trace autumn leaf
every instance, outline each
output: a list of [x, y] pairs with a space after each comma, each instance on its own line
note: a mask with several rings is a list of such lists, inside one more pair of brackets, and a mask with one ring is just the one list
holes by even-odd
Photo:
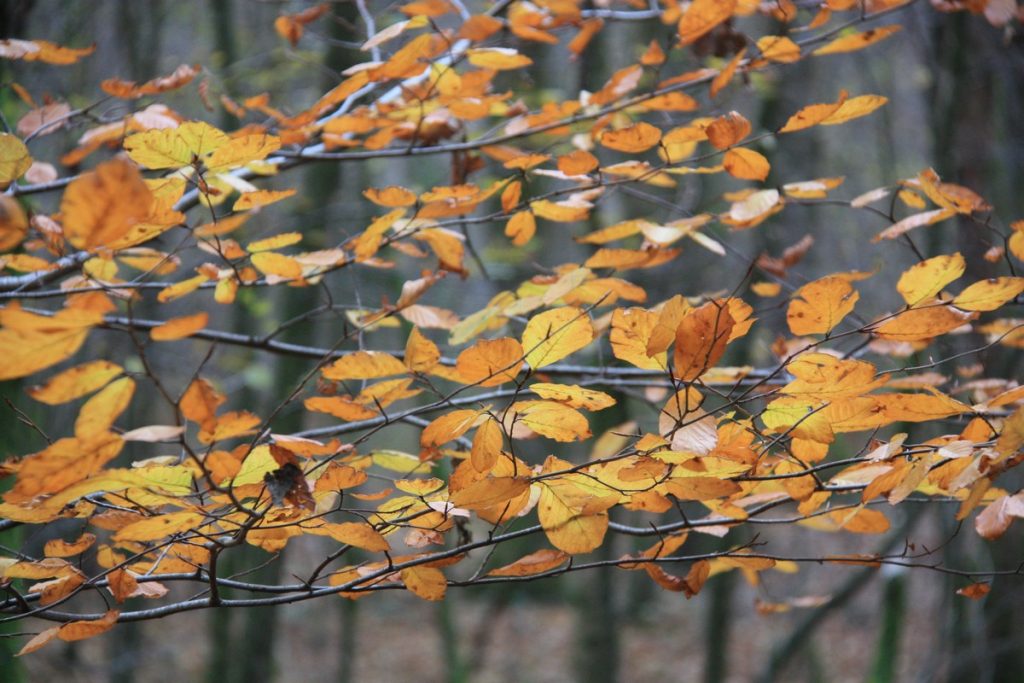
[[600, 141], [603, 146], [620, 152], [637, 153], [645, 151], [656, 145], [660, 141], [662, 134], [659, 128], [644, 122], [640, 122], [622, 129], [604, 131], [600, 137]]
[[818, 334], [828, 334], [853, 310], [860, 296], [847, 279], [833, 276], [827, 276], [803, 286], [795, 293], [787, 311], [787, 322], [793, 334], [797, 335]]
[[945, 286], [959, 278], [964, 272], [967, 264], [961, 254], [957, 253], [952, 255], [934, 257], [916, 264], [904, 272], [897, 285], [898, 290], [908, 305], [913, 306], [933, 298], [939, 294]]
[[69, 185], [65, 192], [61, 205], [65, 236], [72, 245], [80, 249], [92, 249], [110, 244], [123, 236], [149, 216], [154, 202], [152, 194], [133, 165], [124, 161], [114, 160], [102, 164], [93, 171], [78, 178]]
[[488, 576], [531, 576], [551, 571], [565, 564], [569, 557], [565, 552], [549, 549], [541, 549], [525, 556], [507, 565], [488, 571]]
[[564, 307], [550, 310], [533, 316], [527, 324], [522, 337], [522, 347], [526, 352], [525, 359], [532, 369], [538, 369], [554, 363], [588, 345], [594, 338], [595, 334], [589, 318], [579, 309], [572, 307]]
[[95, 311], [68, 308], [49, 316], [38, 315], [21, 309], [16, 303], [0, 310], [0, 350], [5, 360], [0, 369], [0, 380], [24, 377], [56, 364], [73, 355], [85, 341], [91, 329], [102, 321], [102, 315]]
[[75, 63], [83, 57], [91, 54], [95, 49], [95, 45], [85, 48], [72, 48], [61, 46], [45, 40], [30, 40], [9, 39], [0, 41], [0, 57], [11, 59], [18, 59], [28, 61], [38, 61], [58, 65], [67, 65]]
[[31, 167], [33, 160], [25, 144], [17, 137], [8, 133], [0, 133], [0, 188], [6, 188], [9, 183], [19, 178]]
[[496, 386], [515, 379], [523, 362], [523, 349], [519, 342], [509, 337], [490, 341], [484, 340], [461, 352], [456, 360], [456, 370], [467, 384], [478, 384], [485, 387]]
[[736, 178], [761, 181], [765, 179], [770, 171], [770, 165], [767, 159], [758, 152], [745, 148], [734, 148], [727, 151], [723, 159], [723, 163], [727, 172]]
[[815, 50], [812, 54], [817, 56], [857, 51], [883, 40], [902, 29], [897, 24], [870, 29], [863, 32], [844, 35]]
[[681, 45], [687, 45], [694, 42], [731, 17], [736, 8], [737, 0], [695, 0], [688, 7], [679, 21], [677, 28]]

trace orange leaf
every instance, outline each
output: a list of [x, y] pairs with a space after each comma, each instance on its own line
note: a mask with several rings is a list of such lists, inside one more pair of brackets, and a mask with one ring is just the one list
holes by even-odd
[[849, 35], [841, 36], [812, 52], [816, 56], [849, 52], [860, 50], [880, 41], [901, 30], [901, 25], [888, 25]]
[[751, 124], [747, 119], [737, 112], [733, 111], [716, 119], [709, 124], [705, 130], [708, 139], [716, 149], [725, 149], [734, 145], [745, 138], [751, 132]]
[[541, 549], [525, 556], [507, 565], [489, 571], [487, 576], [531, 576], [551, 571], [562, 565], [569, 559], [569, 555], [561, 551], [549, 549]]
[[736, 8], [737, 0], [695, 0], [689, 6], [679, 21], [677, 28], [680, 39], [680, 45], [688, 45], [694, 42], [720, 24], [730, 19]]
[[723, 164], [727, 172], [736, 178], [761, 181], [765, 179], [770, 171], [770, 165], [767, 159], [758, 152], [741, 147], [728, 150], [723, 158]]
[[129, 162], [115, 159], [99, 165], [96, 169], [77, 178], [66, 189], [61, 204], [65, 237], [77, 249], [92, 249], [110, 244], [126, 234], [136, 225], [149, 216], [154, 201], [151, 191], [143, 181], [136, 167]]
[[662, 133], [660, 129], [645, 122], [640, 122], [631, 126], [617, 130], [607, 130], [600, 135], [600, 143], [604, 146], [621, 152], [636, 153], [645, 151], [656, 145], [661, 139]]
[[152, 329], [149, 334], [154, 341], [171, 341], [188, 337], [205, 328], [208, 322], [208, 314], [204, 312], [171, 319]]
[[860, 296], [847, 279], [835, 276], [827, 276], [803, 286], [795, 293], [787, 311], [787, 322], [793, 335], [827, 334], [839, 324], [845, 316], [852, 312]]
[[518, 341], [510, 338], [503, 338], [495, 340], [482, 340], [459, 354], [456, 363], [456, 368], [466, 384], [478, 384], [485, 387], [498, 385], [515, 379], [523, 362], [523, 348]]

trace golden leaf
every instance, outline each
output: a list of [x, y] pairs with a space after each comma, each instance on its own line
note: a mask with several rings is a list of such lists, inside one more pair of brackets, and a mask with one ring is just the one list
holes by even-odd
[[889, 25], [870, 29], [866, 31], [842, 36], [815, 50], [812, 54], [816, 56], [849, 52], [860, 50], [873, 44], [881, 41], [902, 29], [900, 25]]
[[770, 171], [770, 164], [764, 156], [755, 151], [743, 147], [727, 150], [723, 160], [723, 164], [727, 172], [736, 178], [761, 181], [765, 179]]
[[57, 405], [74, 400], [99, 389], [124, 372], [123, 367], [108, 361], [98, 360], [85, 363], [68, 369], [50, 378], [44, 385], [32, 387], [26, 391], [35, 400], [51, 405]]
[[621, 152], [636, 153], [645, 151], [658, 144], [661, 139], [662, 133], [660, 129], [645, 122], [639, 122], [628, 127], [616, 130], [606, 130], [600, 136], [599, 140], [602, 146]]
[[112, 160], [99, 165], [96, 169], [77, 178], [66, 188], [61, 204], [65, 238], [78, 249], [92, 249], [110, 244], [122, 237], [149, 216], [154, 204], [153, 195], [142, 179], [135, 166], [123, 160]]
[[939, 294], [945, 286], [959, 278], [965, 272], [966, 262], [961, 254], [957, 254], [937, 256], [918, 263], [906, 270], [901, 276], [897, 284], [897, 289], [903, 297], [907, 304], [912, 307], [924, 301], [930, 300]]
[[484, 387], [496, 386], [515, 379], [523, 362], [523, 348], [517, 340], [510, 338], [503, 338], [494, 340], [482, 340], [461, 352], [456, 361], [456, 368], [466, 384], [477, 384]]
[[793, 335], [827, 334], [837, 326], [845, 316], [854, 310], [855, 305], [859, 299], [859, 295], [847, 279], [836, 276], [827, 276], [805, 285], [795, 292], [787, 311], [787, 322]]
[[736, 0], [695, 0], [688, 7], [678, 22], [677, 29], [680, 39], [680, 45], [688, 45], [696, 41], [720, 24], [730, 19], [737, 6]]
[[525, 327], [522, 338], [522, 346], [526, 353], [526, 362], [535, 370], [554, 363], [586, 346], [594, 339], [595, 333], [589, 318], [579, 309], [574, 307], [563, 307], [544, 312], [532, 317]]
[[549, 549], [541, 549], [525, 556], [505, 566], [491, 570], [486, 575], [491, 576], [531, 576], [551, 571], [561, 566], [569, 559], [569, 555], [561, 551]]
[[6, 188], [9, 183], [22, 176], [32, 166], [33, 160], [25, 144], [17, 137], [8, 133], [0, 133], [0, 189]]
[[152, 329], [149, 334], [154, 341], [172, 341], [188, 337], [205, 328], [208, 322], [208, 314], [204, 312], [171, 319]]

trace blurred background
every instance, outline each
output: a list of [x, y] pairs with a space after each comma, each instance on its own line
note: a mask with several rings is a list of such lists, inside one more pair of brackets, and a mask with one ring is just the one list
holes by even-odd
[[[109, 635], [82, 643], [56, 643], [33, 655], [12, 659], [24, 638], [0, 638], [0, 680], [135, 683], [171, 681], [460, 682], [869, 681], [1007, 682], [1024, 680], [1024, 581], [996, 578], [990, 596], [976, 602], [955, 594], [966, 580], [923, 569], [908, 571], [804, 564], [798, 574], [766, 572], [756, 587], [735, 572], [714, 577], [692, 601], [657, 588], [643, 572], [599, 571], [549, 581], [450, 591], [447, 601], [432, 605], [395, 590], [356, 601], [332, 598], [275, 608], [194, 612], [119, 626]], [[839, 90], [888, 96], [888, 107], [839, 128], [817, 128], [758, 146], [773, 163], [768, 185], [844, 175], [835, 196], [847, 199], [934, 167], [943, 180], [968, 186], [989, 200], [1001, 227], [1024, 216], [1024, 41], [976, 16], [938, 13], [923, 1], [885, 21], [904, 25], [903, 33], [865, 51], [771, 68], [731, 86], [711, 104], [703, 94], [701, 116], [738, 110], [760, 130], [777, 128], [805, 103], [835, 101]], [[273, 31], [274, 18], [312, 3], [247, 0], [4, 0], [0, 5], [0, 36], [47, 40], [76, 47], [97, 43], [96, 53], [71, 67], [3, 61], [2, 83], [18, 82], [35, 96], [85, 106], [101, 98], [100, 81], [112, 77], [142, 81], [171, 72], [180, 64], [201, 64], [213, 110], [207, 111], [195, 85], [157, 98], [180, 113], [231, 130], [241, 123], [218, 105], [221, 93], [239, 101], [268, 91], [271, 105], [294, 114], [341, 80], [338, 72], [369, 57], [357, 49], [367, 35], [354, 3], [339, 2], [292, 47]], [[675, 295], [733, 291], [759, 253], [777, 255], [809, 234], [815, 245], [790, 276], [796, 285], [838, 270], [882, 271], [862, 284], [859, 311], [865, 318], [893, 309], [895, 279], [917, 258], [902, 245], [868, 242], [884, 225], [878, 218], [843, 206], [791, 207], [755, 230], [731, 233], [717, 225], [707, 232], [731, 249], [722, 257], [692, 243], [673, 264], [623, 275], [646, 289], [649, 305]], [[525, 248], [512, 247], [499, 224], [471, 225], [470, 235], [488, 273], [469, 260], [470, 280], [449, 277], [431, 291], [428, 302], [467, 316], [499, 293], [565, 262], [583, 262], [592, 252], [571, 237], [634, 216], [667, 221], [722, 206], [717, 197], [744, 184], [723, 176], [681, 176], [676, 189], [610, 192], [587, 226], [543, 225]], [[396, 184], [420, 191], [454, 182], [451, 157], [304, 165], [260, 187], [299, 187], [297, 197], [264, 210], [246, 225], [247, 237], [300, 229], [306, 249], [333, 246], [364, 228], [380, 210], [362, 198], [361, 189]], [[1019, 524], [997, 543], [986, 543], [954, 521], [952, 506], [905, 506], [892, 511], [893, 529], [883, 536], [826, 535], [788, 525], [760, 532], [780, 553], [899, 552], [910, 538], [917, 548], [937, 548], [934, 561], [969, 570], [1015, 567], [1024, 559], [1024, 528]], [[672, 31], [656, 20], [609, 23], [579, 59], [563, 46], [506, 40], [534, 59], [535, 66], [499, 79], [531, 108], [599, 89], [613, 71], [635, 62], [650, 40]], [[219, 348], [210, 371], [232, 406], [265, 415], [310, 362], [242, 348]], [[217, 308], [210, 327], [259, 335], [322, 302], [318, 290], [280, 288], [243, 291], [236, 306]], [[337, 302], [371, 309], [417, 275], [422, 262], [399, 258], [395, 269], [345, 269], [328, 284]], [[971, 281], [1005, 271], [981, 257], [994, 243], [978, 226], [953, 219], [922, 231], [918, 244], [929, 255], [962, 251]], [[251, 547], [228, 569], [262, 581], [288, 581], [324, 553], [318, 539], [300, 538], [277, 557]], [[726, 358], [726, 365], [769, 366], [776, 334], [786, 334], [783, 301], [762, 299], [756, 313], [763, 322]], [[153, 357], [156, 371], [181, 383], [207, 352], [209, 343], [166, 344]], [[0, 453], [6, 456], [39, 450], [38, 436], [0, 407]], [[286, 330], [280, 340], [329, 344], [346, 314], [340, 310]], [[987, 377], [1024, 378], [1020, 351], [996, 348], [962, 362], [984, 364]], [[33, 155], [58, 166], [86, 128], [73, 126], [33, 143]], [[621, 407], [592, 416], [595, 435], [643, 412], [644, 395], [621, 396]], [[95, 332], [84, 355], [126, 359], [133, 349], [124, 334]], [[136, 316], [162, 319], [195, 311], [197, 299], [161, 306], [149, 297], [135, 307]], [[376, 444], [415, 452], [418, 429], [397, 425]], [[370, 349], [400, 349], [409, 331], [405, 326], [367, 334]], [[48, 538], [30, 528], [0, 533], [4, 546], [36, 548]], [[320, 424], [299, 410], [282, 414], [273, 431], [285, 433]], [[747, 529], [724, 539], [692, 537], [686, 548], [711, 550], [751, 539]], [[130, 424], [161, 424], [160, 406], [134, 405]], [[14, 123], [28, 108], [4, 86], [0, 109]], [[776, 30], [770, 19], [753, 17], [733, 27], [754, 37]], [[930, 346], [930, 357], [949, 357], [973, 344], [957, 339]], [[380, 29], [400, 18], [394, 5], [371, 2]], [[636, 549], [628, 539], [616, 539], [597, 553], [612, 559]], [[535, 539], [497, 551], [509, 562], [544, 543]], [[103, 118], [122, 116], [130, 104], [110, 101], [95, 110]], [[34, 415], [55, 429], [73, 414], [49, 410]], [[59, 195], [30, 197], [37, 211], [53, 211]], [[1, 391], [26, 408], [22, 385], [6, 382]], [[471, 180], [482, 185], [501, 168], [485, 165]], [[558, 451], [561, 457], [585, 458], [585, 445]], [[21, 622], [2, 626], [10, 633], [41, 628]], [[854, 454], [864, 439], [835, 445]], [[540, 462], [543, 446], [525, 451]]]

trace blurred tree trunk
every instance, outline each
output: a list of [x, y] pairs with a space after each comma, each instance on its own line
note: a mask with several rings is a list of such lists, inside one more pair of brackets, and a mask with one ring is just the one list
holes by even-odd
[[[227, 96], [233, 97], [232, 80], [229, 73], [237, 59], [237, 43], [235, 37], [235, 25], [236, 17], [232, 0], [212, 0], [210, 7], [212, 14], [214, 57], [219, 63], [219, 69], [221, 77], [221, 84]], [[226, 109], [222, 109], [220, 125], [223, 129], [228, 130], [237, 126], [239, 122], [237, 118]]]
[[[935, 90], [936, 119], [934, 123], [936, 168], [942, 178], [983, 193], [1006, 221], [1019, 217], [1022, 206], [1020, 187], [1022, 163], [1019, 117], [1024, 100], [1019, 87], [1006, 89], [1004, 83], [1018, 82], [1024, 51], [1019, 41], [1008, 46], [1000, 43], [1001, 33], [973, 16], [941, 16], [932, 43], [934, 61], [943, 66]], [[1024, 635], [1019, 627], [1019, 616], [1024, 608], [1024, 584], [998, 577], [993, 582], [993, 597], [986, 600], [984, 608], [984, 634], [979, 634], [983, 650], [977, 654], [983, 660], [952, 667], [950, 681], [985, 681], [1004, 683], [1019, 681], [1024, 663]], [[998, 264], [989, 264], [982, 256], [993, 243], [992, 236], [967, 217], [956, 220], [956, 246], [968, 261], [967, 279], [974, 280], [995, 276]], [[1018, 566], [1024, 533], [1018, 524], [990, 548], [995, 569]], [[1015, 369], [1019, 370], [1020, 354], [1002, 354], [997, 350], [984, 356], [987, 376], [1013, 377]], [[964, 563], [962, 555], [949, 561]], [[961, 629], [963, 619], [955, 617]]]

